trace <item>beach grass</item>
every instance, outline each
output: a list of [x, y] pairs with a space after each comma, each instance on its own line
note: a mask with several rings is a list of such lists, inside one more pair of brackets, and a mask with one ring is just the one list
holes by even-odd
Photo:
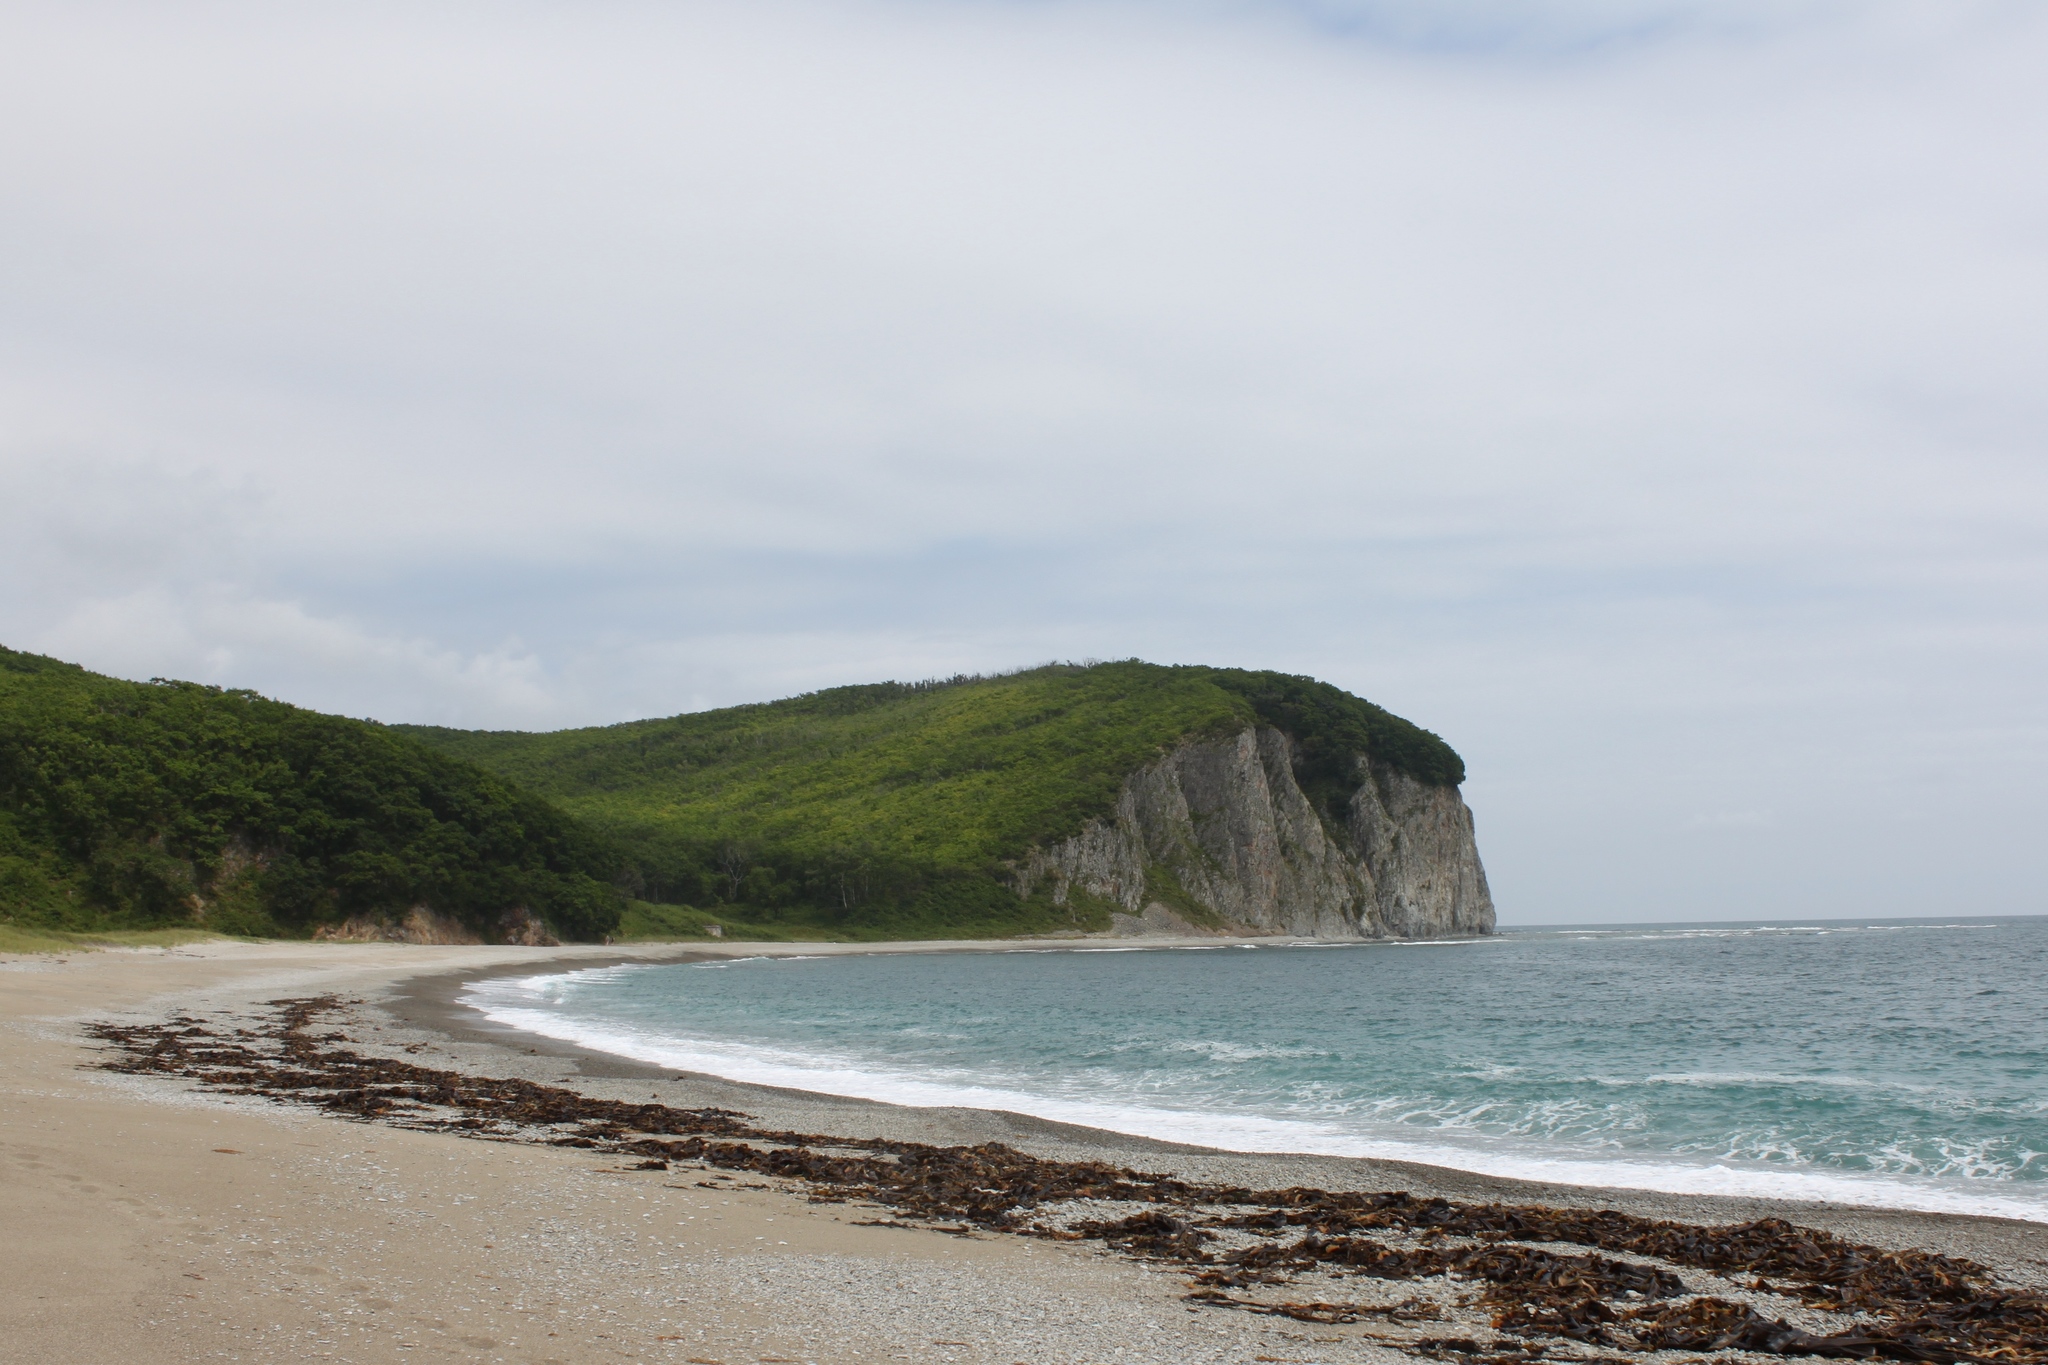
[[735, 919], [717, 912], [685, 905], [670, 905], [628, 900], [617, 931], [612, 935], [613, 942], [648, 943], [682, 941], [716, 941], [722, 938], [747, 942], [786, 941], [790, 936], [785, 925], [779, 928]]
[[173, 947], [200, 942], [222, 940], [230, 936], [190, 928], [166, 928], [93, 932], [77, 932], [29, 927], [0, 923], [0, 953], [68, 953], [130, 947]]

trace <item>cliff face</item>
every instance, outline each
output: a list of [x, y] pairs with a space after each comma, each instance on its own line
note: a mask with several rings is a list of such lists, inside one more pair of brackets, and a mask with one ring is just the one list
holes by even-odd
[[1491, 933], [1496, 918], [1474, 841], [1472, 816], [1455, 787], [1431, 786], [1370, 760], [1341, 830], [1328, 829], [1294, 779], [1292, 741], [1277, 729], [1259, 727], [1217, 740], [1186, 744], [1126, 780], [1112, 819], [1097, 819], [1072, 838], [1031, 854], [1017, 869], [1015, 887], [1026, 898], [1048, 882], [1055, 903], [1069, 904], [1076, 892], [1113, 904], [1116, 929], [1121, 933], [1226, 931], [1351, 939], [1385, 937], [1424, 938]]

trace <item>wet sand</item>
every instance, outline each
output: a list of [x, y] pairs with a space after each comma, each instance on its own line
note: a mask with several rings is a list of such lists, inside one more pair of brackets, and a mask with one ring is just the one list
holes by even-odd
[[[623, 1171], [617, 1157], [356, 1123], [266, 1101], [196, 1093], [178, 1081], [94, 1072], [88, 1022], [260, 1013], [263, 1001], [333, 992], [361, 1002], [353, 1035], [363, 1048], [472, 1074], [524, 1077], [605, 1097], [740, 1110], [764, 1126], [941, 1143], [1000, 1141], [1049, 1158], [1093, 1158], [1212, 1182], [1380, 1190], [1590, 1207], [1711, 1224], [1774, 1215], [1881, 1246], [1914, 1246], [1983, 1261], [2017, 1284], [2048, 1285], [2048, 1227], [1992, 1219], [1542, 1185], [1400, 1163], [1215, 1152], [982, 1110], [906, 1108], [674, 1073], [496, 1027], [454, 1001], [461, 983], [488, 973], [750, 953], [873, 951], [844, 945], [737, 945], [552, 949], [216, 943], [0, 961], [0, 1275], [10, 1287], [0, 1319], [0, 1361], [194, 1360], [759, 1361], [1408, 1361], [1357, 1327], [1330, 1327], [1188, 1308], [1179, 1276], [1106, 1254], [1097, 1246], [871, 1226], [875, 1211], [810, 1203], [792, 1187], [698, 1171]], [[886, 951], [956, 951], [1000, 944], [882, 945]]]

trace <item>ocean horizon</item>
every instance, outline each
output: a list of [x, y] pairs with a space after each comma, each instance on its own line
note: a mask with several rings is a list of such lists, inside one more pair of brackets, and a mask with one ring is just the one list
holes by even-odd
[[2048, 916], [1948, 916], [1512, 927], [1487, 937], [1444, 940], [1153, 945], [1140, 940], [1036, 945], [1013, 941], [954, 952], [737, 956], [696, 963], [624, 965], [469, 982], [461, 999], [499, 1024], [656, 1065], [746, 1082], [910, 1105], [997, 1109], [1145, 1137], [1245, 1152], [1288, 1152], [1411, 1161], [1500, 1177], [1667, 1192], [1811, 1200], [2048, 1221]]

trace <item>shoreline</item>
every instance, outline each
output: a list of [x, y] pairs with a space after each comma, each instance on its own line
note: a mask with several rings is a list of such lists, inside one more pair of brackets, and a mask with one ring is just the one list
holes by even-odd
[[[114, 1075], [87, 1027], [100, 1022], [144, 1026], [178, 1018], [260, 1027], [282, 998], [382, 999], [415, 978], [674, 957], [675, 947], [557, 949], [227, 942], [0, 959], [0, 1270], [0, 1334], [29, 1360], [417, 1362], [426, 1358], [559, 1365], [648, 1359], [733, 1365], [758, 1361], [1088, 1365], [1103, 1360], [1228, 1365], [1290, 1354], [1298, 1327], [1235, 1314], [1189, 1313], [1176, 1278], [1084, 1248], [910, 1227], [853, 1204], [816, 1204], [792, 1181], [630, 1169], [605, 1153], [412, 1130], [204, 1088], [176, 1076]], [[538, 1052], [460, 1044], [364, 1007], [352, 1031], [364, 1052], [447, 1065], [488, 1059], [496, 1072], [576, 1070]], [[1359, 1335], [1327, 1359], [1391, 1365], [1410, 1359]], [[626, 1094], [649, 1098], [636, 1077]]]
[[[1069, 1150], [1179, 1153], [1223, 1161], [1335, 1162], [1327, 1179], [1366, 1179], [1383, 1189], [1387, 1178], [1399, 1178], [1445, 1197], [1624, 1208], [1684, 1207], [1683, 1221], [1744, 1221], [1765, 1216], [1813, 1223], [1824, 1214], [1975, 1219], [2034, 1230], [2048, 1238], [2048, 1219], [1957, 1209], [1928, 1208], [1780, 1194], [1676, 1191], [1641, 1185], [1550, 1179], [1398, 1156], [1239, 1148], [1133, 1132], [1016, 1110], [957, 1105], [926, 1105], [791, 1087], [686, 1070], [494, 1020], [458, 999], [466, 985], [494, 977], [547, 975], [652, 961], [636, 955], [613, 962], [578, 961], [422, 977], [394, 990], [381, 1007], [407, 1023], [476, 1045], [551, 1055], [576, 1062], [579, 1076], [610, 1079], [688, 1077], [698, 1087], [718, 1089], [723, 1107], [790, 1106], [803, 1113], [863, 1112], [871, 1105], [912, 1114], [986, 1114], [1003, 1120], [964, 1125], [963, 1131], [1011, 1134], [990, 1140], [1014, 1141], [1026, 1134], [1059, 1134]], [[694, 944], [664, 962], [689, 963], [725, 958], [853, 955], [868, 952], [868, 945], [741, 943], [704, 948]], [[1003, 941], [1001, 947], [949, 941], [883, 945], [883, 951], [907, 953], [1096, 950], [1097, 939]], [[1160, 939], [1115, 950], [1219, 946], [1216, 939]], [[1225, 939], [1222, 946], [1296, 946], [1299, 938]]]
[[[1224, 1152], [981, 1109], [922, 1109], [682, 1074], [483, 1022], [454, 999], [465, 981], [637, 962], [870, 951], [871, 945], [634, 945], [559, 949], [224, 943], [0, 961], [4, 1179], [0, 1272], [21, 1289], [0, 1324], [47, 1359], [111, 1359], [142, 1349], [161, 1359], [417, 1360], [439, 1342], [450, 1358], [554, 1364], [617, 1359], [1039, 1361], [1411, 1361], [1368, 1328], [1317, 1327], [1183, 1306], [1184, 1278], [1079, 1244], [948, 1234], [865, 1217], [857, 1205], [816, 1205], [788, 1182], [625, 1171], [616, 1157], [353, 1122], [260, 1099], [196, 1092], [189, 1083], [82, 1070], [98, 1056], [81, 1032], [90, 1020], [260, 1016], [269, 1000], [331, 994], [363, 1002], [351, 1035], [362, 1051], [470, 1075], [519, 1078], [604, 1099], [742, 1111], [766, 1127], [957, 1146], [997, 1141], [1045, 1159], [1099, 1162], [1254, 1188], [1310, 1187], [1591, 1209], [1712, 1225], [1772, 1216], [1885, 1248], [1920, 1248], [1985, 1263], [2015, 1285], [2048, 1287], [2048, 1240], [2039, 1224], [1964, 1215], [1545, 1184], [1375, 1159]], [[985, 951], [993, 944], [879, 945], [895, 952]]]

